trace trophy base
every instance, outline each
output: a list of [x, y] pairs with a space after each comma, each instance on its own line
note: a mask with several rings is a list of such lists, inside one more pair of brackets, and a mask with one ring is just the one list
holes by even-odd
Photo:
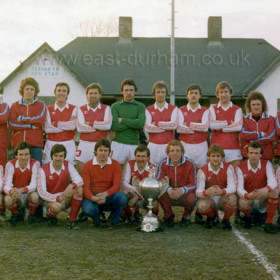
[[152, 232], [163, 231], [158, 229], [160, 229], [160, 224], [157, 217], [153, 215], [145, 215], [141, 224], [141, 231], [148, 232]]

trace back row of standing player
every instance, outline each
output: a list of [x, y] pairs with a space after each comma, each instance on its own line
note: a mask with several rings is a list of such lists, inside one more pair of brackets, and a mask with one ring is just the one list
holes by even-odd
[[[280, 128], [279, 113], [275, 118], [267, 114], [267, 105], [264, 96], [259, 92], [251, 92], [247, 98], [246, 105], [247, 115], [243, 116], [241, 108], [235, 105], [230, 101], [234, 91], [228, 82], [221, 82], [217, 85], [216, 94], [219, 101], [208, 109], [200, 105], [199, 101], [202, 96], [201, 88], [197, 85], [192, 85], [187, 88], [186, 95], [188, 104], [179, 108], [166, 102], [168, 95], [168, 87], [164, 81], [157, 81], [152, 88], [152, 94], [155, 100], [154, 104], [146, 108], [143, 103], [134, 100], [137, 89], [135, 82], [131, 79], [124, 80], [121, 85], [122, 100], [115, 103], [110, 107], [101, 103], [102, 91], [101, 86], [97, 83], [90, 84], [86, 89], [87, 104], [78, 108], [74, 105], [68, 103], [67, 99], [71, 89], [67, 83], [59, 83], [55, 86], [54, 93], [56, 100], [55, 104], [47, 106], [37, 98], [39, 91], [39, 84], [32, 78], [26, 78], [21, 81], [19, 92], [21, 96], [20, 100], [12, 104], [10, 109], [6, 103], [1, 102], [0, 107], [0, 164], [5, 166], [7, 159], [7, 149], [9, 141], [7, 127], [9, 126], [12, 131], [11, 143], [13, 148], [22, 141], [28, 142], [32, 149], [32, 156], [42, 164], [43, 148], [45, 152], [44, 164], [50, 161], [50, 151], [53, 145], [57, 143], [63, 144], [67, 150], [67, 159], [72, 163], [77, 159], [80, 169], [84, 163], [93, 158], [94, 145], [99, 139], [108, 137], [110, 130], [114, 132], [112, 140], [112, 158], [117, 160], [123, 165], [129, 160], [134, 158], [134, 151], [139, 143], [139, 132], [143, 127], [148, 136], [152, 164], [158, 166], [164, 157], [167, 144], [173, 139], [175, 130], [179, 133], [179, 137], [185, 149], [185, 155], [194, 161], [197, 167], [203, 166], [207, 161], [207, 143], [209, 127], [211, 131], [210, 144], [219, 144], [225, 150], [225, 161], [234, 163], [246, 156], [247, 147], [250, 141], [257, 140], [263, 145], [263, 159], [273, 160], [274, 154], [273, 144], [277, 135], [280, 135]], [[77, 152], [74, 139], [77, 130], [80, 134], [80, 140]], [[44, 131], [47, 135], [47, 140], [44, 147]], [[280, 145], [277, 145], [277, 155], [280, 155]]]

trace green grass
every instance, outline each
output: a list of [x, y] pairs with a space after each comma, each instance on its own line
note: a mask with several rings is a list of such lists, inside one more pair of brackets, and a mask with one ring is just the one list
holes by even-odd
[[[45, 222], [35, 228], [31, 228], [20, 222], [14, 229], [6, 225], [0, 228], [1, 235], [0, 244], [0, 279], [62, 279], [95, 279], [99, 280], [122, 279], [143, 279], [154, 280], [193, 279], [197, 280], [202, 279], [212, 280], [227, 279], [273, 279], [256, 260], [254, 256], [239, 242], [233, 233], [224, 231], [218, 228], [207, 230], [197, 224], [192, 224], [187, 228], [180, 228], [177, 223], [174, 228], [166, 228], [164, 232], [156, 233], [146, 233], [136, 231], [136, 226], [128, 225], [121, 225], [118, 229], [110, 231], [106, 228], [94, 228], [90, 222], [83, 223], [79, 231], [70, 230], [67, 226], [64, 215], [59, 221], [59, 225], [54, 228], [49, 228]], [[279, 244], [279, 235], [270, 235], [264, 234], [262, 228], [253, 228], [247, 235], [251, 242], [268, 257], [269, 261], [276, 265], [279, 264], [280, 255]], [[245, 233], [243, 229], [237, 228]]]

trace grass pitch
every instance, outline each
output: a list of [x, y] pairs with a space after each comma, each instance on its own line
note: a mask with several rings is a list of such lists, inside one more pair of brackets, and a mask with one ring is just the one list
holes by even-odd
[[[110, 231], [106, 228], [94, 228], [90, 222], [82, 223], [79, 231], [69, 230], [64, 215], [59, 221], [59, 225], [54, 228], [49, 228], [45, 222], [34, 228], [30, 228], [25, 223], [20, 223], [14, 228], [5, 225], [0, 228], [1, 235], [0, 244], [0, 279], [27, 279], [42, 280], [57, 279], [64, 280], [73, 279], [78, 280], [82, 279], [111, 280], [141, 279], [154, 280], [193, 279], [197, 280], [242, 279], [273, 279], [245, 246], [239, 242], [233, 232], [226, 232], [218, 228], [208, 230], [199, 225], [193, 224], [186, 228], [180, 228], [178, 224], [171, 228], [165, 228], [165, 232], [155, 233], [136, 232], [136, 225], [121, 225], [118, 229]], [[279, 248], [280, 234], [274, 235], [265, 234], [262, 228], [253, 228], [249, 232], [237, 227], [257, 248], [265, 254], [269, 261], [278, 267], [278, 274], [280, 274], [279, 268], [280, 252]]]

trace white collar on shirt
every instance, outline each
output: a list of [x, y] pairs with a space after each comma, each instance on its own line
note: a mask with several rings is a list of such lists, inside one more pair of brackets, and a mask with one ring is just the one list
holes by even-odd
[[17, 159], [15, 166], [16, 168], [20, 168], [23, 172], [26, 168], [30, 170], [30, 159], [28, 162], [26, 167], [22, 169], [19, 165], [18, 161]]
[[50, 172], [51, 174], [56, 173], [59, 175], [61, 171], [61, 170], [65, 170], [65, 166], [63, 162], [62, 165], [62, 166], [60, 170], [58, 171], [54, 169], [53, 165], [53, 161], [51, 161], [50, 164]]
[[137, 162], [135, 162], [134, 166], [134, 170], [139, 172], [141, 174], [145, 171], [147, 171], [149, 167], [148, 161], [146, 164], [143, 170], [140, 171], [138, 168]]
[[87, 106], [87, 110], [90, 111], [91, 110], [95, 112], [97, 109], [101, 109], [101, 105], [99, 102], [98, 105], [94, 108], [90, 107], [88, 103]]
[[165, 100], [165, 103], [163, 107], [161, 108], [160, 108], [155, 101], [154, 105], [154, 108], [160, 111], [163, 111], [164, 109], [168, 109], [168, 104]]
[[217, 171], [216, 169], [216, 171], [212, 169], [210, 162], [208, 164], [208, 170], [216, 174], [218, 174], [219, 170], [222, 168], [224, 168], [224, 164], [222, 161], [220, 167]]
[[65, 106], [61, 108], [57, 105], [57, 103], [54, 104], [54, 109], [57, 110], [57, 109], [61, 111], [62, 111], [66, 108], [67, 110], [69, 108], [69, 104], [66, 102]]
[[250, 170], [254, 172], [255, 174], [257, 170], [260, 169], [261, 169], [261, 162], [259, 159], [259, 163], [256, 169], [253, 169], [248, 159], [247, 163], [247, 167], [249, 171]]
[[220, 102], [218, 102], [217, 107], [217, 108], [221, 107], [226, 111], [231, 107], [233, 106], [233, 103], [230, 101], [229, 105], [227, 107], [223, 107]]
[[102, 169], [105, 165], [109, 164], [107, 165], [112, 164], [112, 160], [109, 156], [107, 159], [107, 162], [106, 163], [102, 165], [98, 163], [96, 157], [94, 157], [92, 163], [94, 165], [99, 165]]
[[201, 106], [198, 102], [198, 106], [194, 109], [192, 109], [192, 108], [188, 103], [187, 105], [187, 109], [192, 111], [193, 112], [194, 112], [199, 109], [201, 109]]

